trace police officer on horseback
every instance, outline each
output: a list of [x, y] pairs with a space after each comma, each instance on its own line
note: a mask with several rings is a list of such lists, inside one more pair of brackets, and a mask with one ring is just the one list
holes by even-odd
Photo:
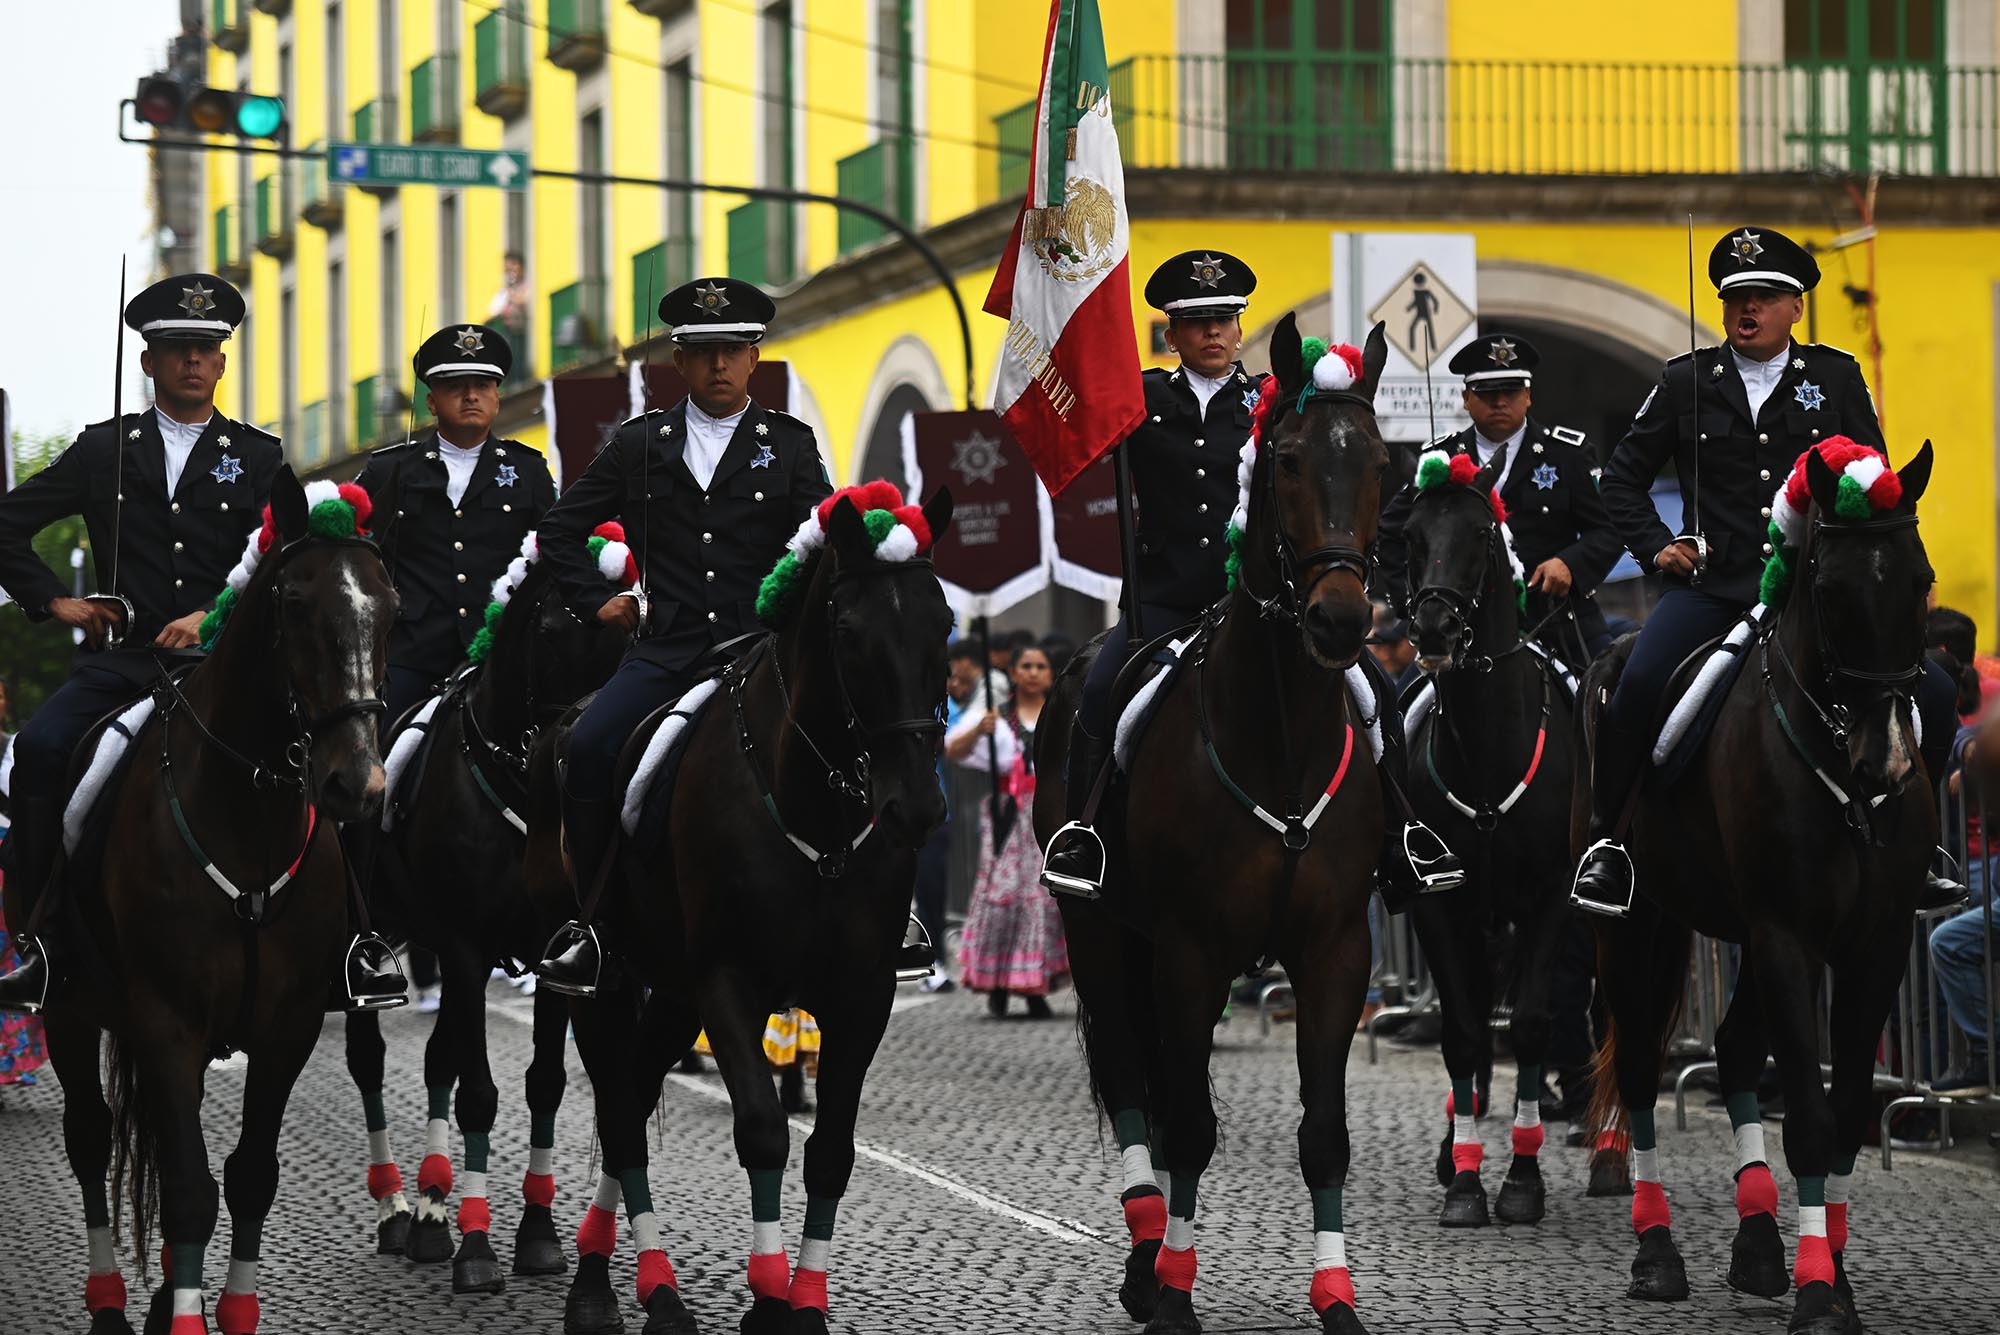
[[[283, 454], [278, 438], [215, 411], [215, 390], [227, 364], [223, 345], [244, 317], [245, 301], [232, 284], [199, 272], [166, 278], [131, 298], [123, 319], [146, 342], [140, 365], [155, 387], [153, 408], [91, 425], [46, 469], [0, 499], [0, 581], [32, 620], [55, 619], [83, 633], [83, 647], [68, 677], [14, 739], [11, 781], [12, 825], [5, 847], [7, 875], [34, 908], [14, 927], [20, 966], [0, 980], [0, 1009], [41, 1010], [59, 979], [61, 955], [54, 880], [73, 753], [97, 719], [144, 696], [168, 669], [195, 656], [202, 622], [258, 525]], [[74, 515], [84, 519], [102, 593], [81, 599], [66, 596], [64, 582], [36, 556], [31, 541], [47, 525]], [[349, 972], [370, 967], [367, 951], [349, 958]]]
[[512, 349], [502, 332], [485, 325], [450, 325], [429, 337], [412, 358], [416, 376], [428, 389], [427, 402], [438, 426], [415, 439], [376, 450], [356, 481], [373, 496], [392, 495], [398, 511], [385, 557], [401, 602], [389, 645], [386, 726], [391, 725], [455, 670], [480, 627], [491, 588], [554, 501], [555, 489], [544, 455], [518, 442], [491, 436], [501, 384], [513, 367]]
[[[1220, 251], [1188, 251], [1164, 261], [1148, 279], [1144, 298], [1167, 316], [1166, 342], [1181, 360], [1175, 369], [1151, 368], [1142, 373], [1147, 418], [1120, 447], [1128, 451], [1137, 502], [1138, 584], [1143, 635], [1156, 636], [1198, 621], [1227, 591], [1225, 529], [1238, 495], [1237, 460], [1252, 423], [1259, 388], [1235, 356], [1242, 343], [1241, 318], [1257, 276], [1242, 259]], [[1041, 882], [1053, 892], [1095, 898], [1105, 875], [1103, 845], [1089, 822], [1109, 775], [1115, 687], [1120, 670], [1144, 645], [1133, 633], [1129, 608], [1107, 635], [1086, 677], [1076, 721], [1066, 790], [1067, 822], [1050, 841]], [[1446, 888], [1460, 875], [1457, 861], [1429, 831], [1413, 820], [1408, 828], [1387, 827], [1381, 867], [1391, 894]], [[1384, 708], [1385, 770], [1399, 772], [1402, 738], [1391, 707]], [[1382, 701], [1394, 696], [1371, 655], [1362, 656]]]
[[[1434, 440], [1430, 448], [1474, 455], [1482, 467], [1501, 459], [1500, 490], [1515, 548], [1528, 572], [1528, 590], [1536, 622], [1549, 615], [1548, 642], [1579, 670], [1611, 641], [1610, 631], [1593, 595], [1623, 548], [1598, 490], [1596, 457], [1582, 430], [1539, 422], [1531, 413], [1533, 371], [1539, 364], [1538, 349], [1518, 333], [1491, 332], [1470, 341], [1451, 358], [1448, 369], [1464, 377], [1464, 406], [1474, 425]], [[1408, 600], [1405, 532], [1415, 494], [1414, 486], [1399, 492], [1383, 510], [1380, 564], [1392, 602], [1401, 608]]]
[[[1672, 359], [1605, 468], [1601, 494], [1622, 541], [1644, 568], [1663, 572], [1666, 588], [1635, 642], [1596, 734], [1590, 838], [1577, 872], [1572, 898], [1581, 908], [1617, 916], [1629, 909], [1634, 871], [1622, 835], [1670, 679], [1685, 658], [1706, 642], [1727, 632], [1757, 600], [1773, 496], [1801, 454], [1819, 441], [1839, 434], [1882, 451], [1884, 440], [1861, 368], [1851, 355], [1826, 345], [1796, 343], [1790, 336], [1821, 273], [1811, 253], [1774, 229], [1744, 226], [1717, 240], [1709, 260], [1709, 275], [1722, 302], [1726, 344]], [[1934, 774], [1955, 730], [1954, 687], [1933, 664], [1917, 692], [1925, 729], [1927, 768]], [[1655, 510], [1649, 489], [1670, 458], [1680, 480], [1687, 531], [1676, 536]], [[1926, 908], [1962, 901], [1964, 888], [1932, 874], [1919, 901]]]

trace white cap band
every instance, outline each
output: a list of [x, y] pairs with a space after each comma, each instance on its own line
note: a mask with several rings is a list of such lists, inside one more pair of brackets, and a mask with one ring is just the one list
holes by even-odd
[[1718, 292], [1725, 292], [1734, 287], [1749, 285], [1778, 288], [1801, 294], [1805, 291], [1803, 284], [1794, 276], [1776, 270], [1750, 270], [1725, 276], [1717, 285]]
[[501, 370], [497, 365], [489, 363], [448, 363], [432, 366], [427, 370], [422, 378], [427, 382], [442, 376], [465, 376], [472, 375], [487, 376], [497, 379], [504, 378]]
[[1183, 309], [1199, 309], [1239, 311], [1247, 307], [1247, 296], [1216, 295], [1185, 298], [1167, 302], [1161, 309], [1170, 315]]
[[164, 319], [145, 322], [138, 331], [143, 335], [164, 333], [207, 334], [225, 338], [233, 333], [235, 327], [226, 321], [191, 320], [187, 319]]
[[1517, 381], [1523, 384], [1532, 383], [1532, 374], [1526, 370], [1521, 369], [1499, 370], [1481, 371], [1465, 374], [1464, 379], [1468, 385], [1472, 385], [1495, 381]]

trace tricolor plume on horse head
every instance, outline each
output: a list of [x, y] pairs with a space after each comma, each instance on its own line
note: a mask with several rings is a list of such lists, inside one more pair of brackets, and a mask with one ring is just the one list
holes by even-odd
[[1470, 452], [1454, 454], [1442, 449], [1430, 449], [1420, 454], [1415, 479], [1419, 501], [1428, 496], [1445, 496], [1459, 489], [1484, 499], [1498, 528], [1503, 549], [1512, 575], [1518, 609], [1526, 611], [1526, 573], [1513, 544], [1506, 506], [1497, 488], [1504, 457], [1498, 453], [1483, 467]]
[[[483, 663], [490, 654], [503, 616], [513, 597], [527, 579], [529, 570], [539, 559], [538, 531], [530, 530], [524, 535], [519, 552], [491, 585], [488, 604], [482, 613], [482, 625], [467, 647], [468, 662]], [[601, 573], [616, 592], [631, 588], [638, 584], [639, 572], [636, 557], [627, 542], [624, 525], [612, 520], [595, 526], [585, 548]]]
[[782, 626], [795, 606], [819, 556], [831, 542], [837, 557], [845, 564], [906, 562], [928, 553], [949, 526], [953, 505], [949, 489], [941, 487], [923, 507], [905, 504], [899, 487], [879, 479], [839, 489], [820, 503], [795, 531], [786, 553], [761, 583], [756, 605], [759, 617], [773, 627]]
[[1844, 436], [1833, 436], [1819, 442], [1802, 454], [1773, 498], [1768, 533], [1770, 548], [1761, 582], [1760, 597], [1772, 609], [1783, 607], [1792, 583], [1813, 505], [1834, 522], [1857, 523], [1894, 510], [1913, 514], [1930, 478], [1935, 455], [1929, 439], [1901, 470], [1892, 469], [1885, 453]]
[[260, 528], [247, 539], [245, 550], [200, 628], [200, 647], [210, 649], [223, 630], [231, 611], [261, 566], [266, 554], [307, 538], [341, 541], [372, 538], [368, 525], [374, 508], [368, 492], [352, 482], [338, 484], [322, 480], [301, 485], [289, 465], [281, 465], [274, 478]]

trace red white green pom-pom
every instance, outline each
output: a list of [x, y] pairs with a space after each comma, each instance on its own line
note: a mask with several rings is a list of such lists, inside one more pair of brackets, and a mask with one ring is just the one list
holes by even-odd
[[[539, 558], [538, 534], [531, 529], [524, 537], [518, 554], [491, 586], [489, 601], [482, 614], [481, 627], [468, 646], [467, 659], [475, 664], [484, 662], [491, 652], [501, 619], [512, 597], [525, 580], [529, 569]], [[619, 589], [631, 588], [637, 583], [639, 574], [636, 559], [626, 542], [624, 527], [613, 520], [597, 526], [586, 541], [586, 549], [606, 579]]]
[[797, 600], [811, 563], [826, 543], [828, 522], [835, 504], [845, 497], [861, 514], [864, 526], [872, 542], [875, 560], [886, 563], [906, 562], [929, 550], [935, 539], [919, 506], [905, 504], [900, 490], [888, 481], [879, 479], [860, 485], [839, 489], [819, 504], [788, 541], [787, 550], [760, 585], [757, 601], [757, 615], [769, 625], [780, 625]]
[[[332, 540], [370, 537], [367, 523], [372, 514], [372, 501], [367, 492], [353, 482], [335, 484], [324, 480], [307, 483], [304, 489], [308, 508], [308, 536]], [[247, 587], [263, 558], [280, 539], [270, 505], [265, 507], [260, 528], [247, 539], [244, 553], [230, 573], [209, 614], [204, 618], [199, 632], [201, 648], [211, 649], [242, 591]]]
[[[1439, 449], [1425, 451], [1420, 457], [1415, 483], [1420, 492], [1448, 485], [1472, 487], [1482, 467], [1471, 452], [1452, 453]], [[1498, 526], [1515, 585], [1518, 605], [1525, 611], [1526, 597], [1525, 570], [1515, 550], [1507, 520], [1507, 509], [1496, 486], [1488, 491], [1487, 500]]]
[[1882, 452], [1844, 436], [1835, 436], [1819, 442], [1800, 457], [1773, 499], [1768, 534], [1771, 549], [1760, 583], [1760, 597], [1773, 610], [1782, 606], [1790, 588], [1812, 501], [1807, 473], [1808, 457], [1816, 451], [1824, 463], [1838, 475], [1833, 514], [1841, 520], [1858, 521], [1894, 508], [1902, 499], [1902, 482]]

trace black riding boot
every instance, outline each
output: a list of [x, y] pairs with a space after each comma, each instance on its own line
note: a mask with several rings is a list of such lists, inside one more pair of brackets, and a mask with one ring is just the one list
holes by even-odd
[[1646, 737], [1631, 733], [1613, 721], [1608, 712], [1599, 720], [1594, 743], [1592, 810], [1586, 848], [1576, 873], [1569, 902], [1580, 909], [1614, 918], [1628, 915], [1634, 898], [1635, 877], [1630, 855], [1614, 832], [1645, 761]]
[[408, 983], [397, 964], [394, 951], [384, 939], [372, 931], [359, 931], [352, 937], [347, 949], [341, 975], [335, 986], [344, 989], [330, 998], [327, 1010], [337, 1012], [381, 1011], [402, 1006], [408, 1002]]
[[[13, 801], [13, 822], [7, 838], [7, 875], [25, 889], [30, 913], [42, 895], [59, 893], [48, 884], [61, 835], [61, 804], [44, 797], [18, 797]], [[0, 979], [0, 1010], [36, 1014], [44, 1008], [60, 977], [50, 954], [50, 927], [44, 922], [39, 937], [26, 933], [24, 924], [13, 933], [13, 943], [20, 960], [16, 968]]]
[[618, 807], [611, 799], [583, 800], [564, 792], [562, 799], [565, 844], [569, 853], [577, 896], [582, 909], [581, 917], [566, 922], [551, 938], [535, 969], [541, 985], [565, 995], [587, 997], [595, 995], [600, 982], [603, 954], [593, 920], [602, 877], [610, 871], [603, 862], [616, 856]]
[[1106, 869], [1105, 851], [1100, 834], [1085, 821], [1090, 795], [1111, 756], [1111, 745], [1088, 734], [1080, 724], [1072, 730], [1072, 750], [1069, 757], [1066, 793], [1066, 824], [1050, 839], [1040, 883], [1052, 893], [1087, 899], [1099, 899]]
[[935, 945], [920, 919], [912, 913], [907, 926], [905, 936], [896, 956], [897, 977], [899, 982], [911, 982], [925, 980], [934, 974], [937, 955]]

